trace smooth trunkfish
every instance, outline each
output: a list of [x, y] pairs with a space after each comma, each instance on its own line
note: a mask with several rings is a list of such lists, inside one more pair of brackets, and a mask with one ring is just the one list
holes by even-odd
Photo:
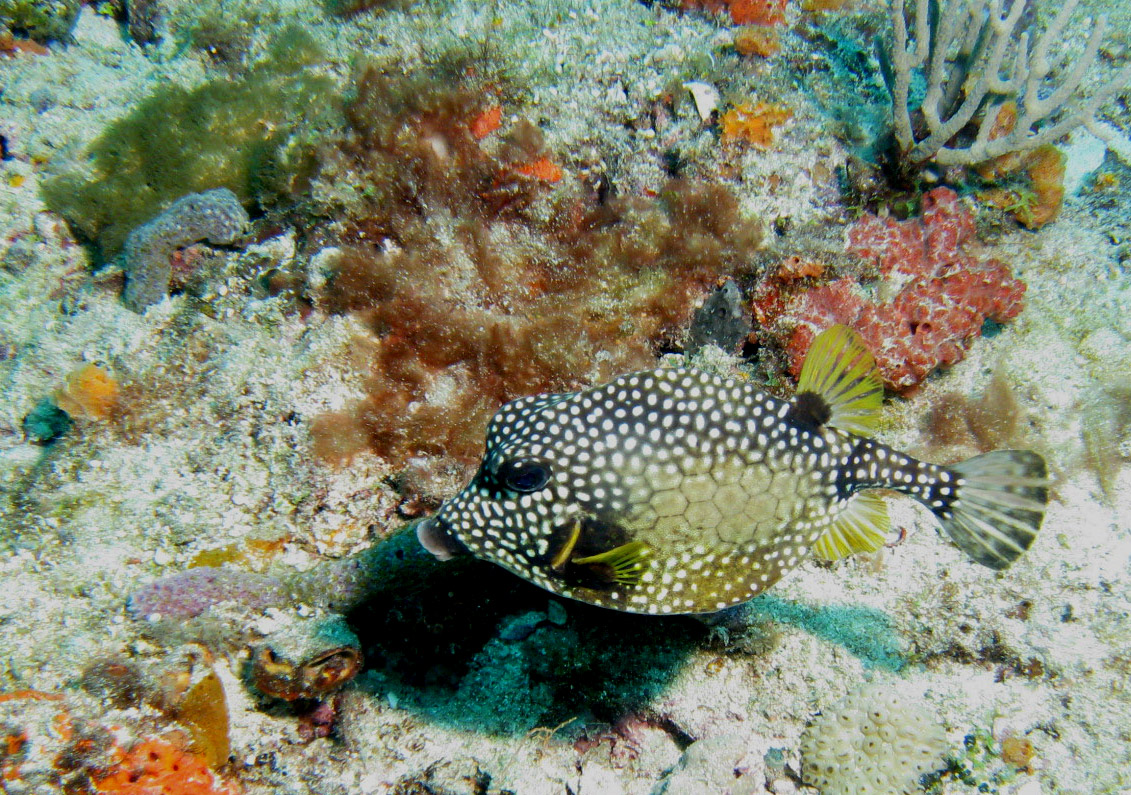
[[883, 397], [872, 356], [849, 328], [835, 325], [818, 336], [805, 361], [793, 401], [782, 401], [742, 381], [694, 369], [659, 369], [625, 375], [606, 384], [576, 392], [520, 398], [503, 406], [489, 423], [484, 458], [471, 483], [416, 528], [421, 543], [441, 560], [468, 551], [559, 595], [621, 611], [658, 614], [713, 612], [755, 597], [811, 555], [828, 561], [881, 547], [890, 526], [884, 501], [875, 489], [889, 489], [911, 496], [929, 508], [958, 547], [977, 563], [1004, 570], [1033, 543], [1048, 503], [1045, 459], [1033, 451], [997, 450], [948, 467], [918, 461], [866, 436], [874, 428]]

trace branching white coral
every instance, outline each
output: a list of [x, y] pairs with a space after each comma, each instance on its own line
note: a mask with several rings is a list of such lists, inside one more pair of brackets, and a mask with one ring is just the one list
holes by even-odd
[[[913, 164], [933, 160], [942, 165], [970, 165], [1008, 153], [1026, 151], [1055, 140], [1081, 124], [1090, 124], [1101, 105], [1131, 83], [1131, 64], [1124, 67], [1089, 97], [1080, 88], [1100, 49], [1106, 28], [1105, 16], [1086, 23], [1089, 30], [1082, 54], [1068, 54], [1061, 38], [1078, 4], [1078, 0], [1066, 0], [1043, 32], [1033, 35], [1028, 28], [1034, 25], [1032, 0], [923, 0], [917, 0], [910, 15], [903, 0], [892, 0], [893, 43], [884, 69], [893, 98], [894, 132], [901, 156]], [[921, 106], [922, 124], [914, 125], [909, 104], [913, 74], [922, 69], [926, 82], [926, 93]], [[1017, 118], [1012, 127], [999, 125], [999, 112], [1010, 101], [1017, 104]], [[972, 140], [955, 143], [952, 139], [973, 121], [978, 125]]]

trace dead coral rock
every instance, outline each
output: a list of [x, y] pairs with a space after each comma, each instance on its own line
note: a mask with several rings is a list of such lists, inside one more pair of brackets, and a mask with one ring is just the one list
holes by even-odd
[[751, 752], [749, 738], [735, 734], [725, 734], [700, 739], [687, 747], [676, 766], [652, 789], [652, 795], [694, 795], [711, 792], [726, 792], [735, 795], [755, 795], [764, 791], [765, 775], [764, 765], [761, 759]]
[[424, 771], [406, 776], [397, 782], [392, 791], [397, 795], [489, 795], [491, 778], [474, 759], [465, 757], [437, 762], [431, 765]]

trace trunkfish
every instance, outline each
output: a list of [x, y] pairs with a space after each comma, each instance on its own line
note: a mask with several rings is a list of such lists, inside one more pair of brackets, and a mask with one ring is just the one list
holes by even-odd
[[1023, 450], [993, 451], [948, 467], [919, 461], [870, 438], [884, 397], [872, 356], [852, 330], [836, 325], [817, 336], [804, 363], [794, 399], [783, 401], [741, 380], [689, 368], [658, 369], [625, 375], [608, 383], [576, 392], [523, 397], [501, 407], [488, 425], [484, 458], [471, 483], [416, 528], [422, 545], [442, 560], [468, 551], [556, 594], [620, 611], [655, 614], [710, 613], [751, 599], [812, 556], [827, 561], [882, 547], [890, 527], [885, 501], [876, 489], [900, 491], [928, 506], [958, 548], [979, 564], [998, 570], [1006, 568], [1034, 543], [1047, 504], [1047, 468], [1040, 454]]

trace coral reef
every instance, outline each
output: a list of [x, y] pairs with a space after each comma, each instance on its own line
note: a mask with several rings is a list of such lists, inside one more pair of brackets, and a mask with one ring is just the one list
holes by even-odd
[[135, 740], [124, 739], [131, 733], [121, 725], [108, 725], [107, 717], [86, 701], [57, 693], [23, 691], [0, 694], [0, 774], [3, 791], [12, 795], [52, 792], [133, 795], [235, 795], [241, 789], [214, 773], [205, 754], [188, 749], [176, 731], [162, 736], [142, 736]]
[[813, 337], [827, 326], [841, 322], [857, 330], [872, 352], [885, 385], [899, 391], [915, 386], [937, 368], [960, 361], [971, 340], [981, 334], [985, 321], [1005, 322], [1020, 313], [1026, 286], [997, 260], [980, 260], [969, 251], [974, 234], [974, 215], [961, 204], [955, 192], [939, 187], [922, 196], [922, 217], [902, 222], [867, 214], [847, 230], [847, 250], [873, 267], [879, 279], [869, 295], [867, 271], [861, 269], [815, 287], [792, 266], [771, 272], [756, 289], [754, 300], [755, 316], [788, 355], [790, 371], [796, 376]]
[[[1131, 65], [1125, 66], [1086, 98], [1080, 88], [1101, 50], [1107, 18], [1086, 21], [1087, 41], [1083, 53], [1068, 56], [1069, 49], [1059, 39], [1068, 27], [1079, 0], [1061, 3], [1045, 30], [1034, 30], [1035, 14], [1016, 4], [1007, 7], [999, 0], [950, 0], [935, 7], [927, 0], [916, 0], [909, 14], [905, 0], [897, 0], [890, 5], [894, 37], [884, 55], [884, 77], [893, 98], [894, 135], [901, 160], [914, 165], [932, 159], [943, 165], [972, 165], [1009, 153], [1028, 151], [1061, 138], [1075, 127], [1092, 122], [1099, 109], [1131, 82]], [[998, 129], [998, 112], [1006, 103], [1020, 99], [1021, 111], [1007, 130]], [[917, 109], [911, 99], [911, 88], [919, 72], [926, 80], [926, 93]]]
[[232, 244], [244, 231], [250, 219], [236, 196], [227, 188], [218, 188], [206, 192], [186, 195], [177, 200], [158, 216], [132, 231], [125, 240], [121, 259], [127, 278], [123, 299], [128, 307], [139, 312], [162, 299], [167, 292], [173, 269], [171, 259], [177, 250], [202, 241], [218, 244]]
[[805, 780], [816, 785], [824, 795], [855, 795], [859, 793], [902, 793], [917, 791], [919, 778], [943, 765], [943, 755], [947, 748], [945, 733], [937, 718], [933, 718], [921, 700], [909, 700], [893, 690], [891, 685], [875, 683], [863, 685], [812, 722], [801, 739], [803, 761], [802, 774]]
[[[678, 343], [696, 301], [721, 276], [740, 270], [762, 239], [758, 224], [740, 213], [732, 193], [721, 186], [671, 181], [657, 198], [603, 198], [562, 177], [535, 126], [520, 120], [502, 134], [476, 138], [481, 121], [498, 101], [476, 80], [445, 81], [442, 69], [415, 77], [407, 86], [372, 66], [359, 74], [355, 100], [345, 110], [352, 130], [325, 159], [316, 191], [342, 221], [333, 232], [338, 244], [319, 303], [330, 312], [355, 312], [374, 333], [356, 344], [356, 358], [368, 374], [367, 398], [344, 411], [322, 414], [311, 426], [315, 454], [324, 461], [343, 462], [365, 449], [408, 464], [401, 486], [408, 492], [435, 494], [444, 467], [449, 488], [477, 462], [487, 419], [504, 402], [521, 394], [566, 390], [651, 364], [658, 345]], [[361, 185], [361, 195], [342, 194], [342, 185]]]

